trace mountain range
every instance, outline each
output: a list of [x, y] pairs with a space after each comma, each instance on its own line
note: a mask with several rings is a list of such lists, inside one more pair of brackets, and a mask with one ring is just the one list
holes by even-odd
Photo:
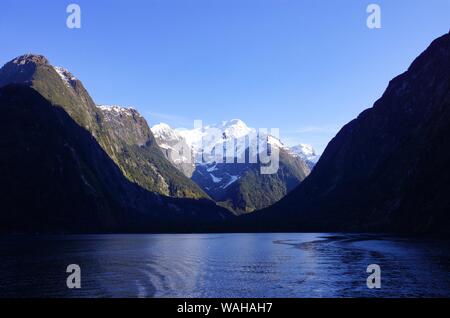
[[[344, 126], [330, 142], [319, 160], [312, 148], [306, 145], [286, 147], [274, 131], [254, 130], [238, 119], [188, 130], [173, 129], [162, 123], [151, 128], [136, 109], [109, 105], [96, 105], [81, 82], [66, 69], [52, 66], [44, 56], [29, 54], [15, 58], [0, 69], [0, 162], [1, 187], [0, 232], [18, 233], [193, 232], [210, 231], [315, 231], [320, 232], [359, 231], [449, 234], [450, 224], [449, 170], [450, 154], [450, 32], [434, 41], [411, 65], [406, 72], [393, 79], [380, 99], [371, 107]], [[274, 161], [278, 157], [275, 173], [263, 173]], [[263, 160], [268, 154], [270, 161]]]
[[207, 227], [232, 215], [228, 211], [215, 205], [197, 185], [172, 166], [161, 151], [144, 119], [135, 110], [119, 111], [113, 107], [97, 107], [80, 81], [66, 70], [52, 66], [44, 56], [28, 54], [17, 58], [6, 64], [0, 71], [1, 148], [0, 169], [2, 177], [1, 193], [3, 208], [0, 214], [0, 229], [6, 231], [60, 231], [79, 232], [102, 231], [183, 231]]
[[[213, 125], [191, 129], [173, 129], [166, 124], [159, 124], [152, 127], [153, 132], [159, 145], [167, 154], [168, 159], [195, 182], [212, 198], [221, 205], [238, 214], [249, 213], [262, 208], [267, 207], [279, 200], [296, 187], [310, 172], [317, 157], [313, 148], [308, 145], [301, 145], [291, 148], [287, 147], [277, 138], [267, 133], [259, 135], [260, 142], [268, 143], [273, 147], [277, 147], [279, 152], [279, 170], [273, 174], [261, 174], [261, 161], [252, 163], [248, 161], [249, 135], [258, 133], [256, 129], [248, 127], [242, 120], [234, 119]], [[226, 147], [227, 143], [233, 147], [233, 157], [226, 160], [215, 160], [207, 161], [203, 160], [205, 147], [209, 147], [211, 155], [216, 149]], [[243, 160], [237, 160], [244, 155]]]

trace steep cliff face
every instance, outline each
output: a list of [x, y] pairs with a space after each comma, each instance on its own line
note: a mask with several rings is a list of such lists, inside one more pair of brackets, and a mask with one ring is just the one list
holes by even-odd
[[120, 169], [90, 133], [76, 122], [62, 107], [52, 104], [34, 89], [23, 85], [12, 84], [0, 88], [0, 149], [2, 153], [0, 157], [0, 172], [2, 179], [0, 186], [0, 232], [17, 233], [89, 233], [141, 231], [149, 232], [197, 231], [212, 230], [231, 215], [208, 200], [179, 199], [166, 197], [146, 190], [125, 178]]
[[2, 203], [0, 218], [0, 231], [36, 232], [81, 230], [87, 232], [95, 230], [107, 231], [118, 226], [122, 208], [128, 199], [127, 192], [132, 192], [132, 188], [126, 187], [120, 171], [95, 140], [85, 129], [81, 127], [60, 107], [54, 106], [32, 88], [19, 85], [9, 85], [0, 89], [0, 147], [2, 154], [0, 161], [0, 171], [2, 178], [0, 195]]
[[114, 136], [117, 139], [129, 145], [136, 145], [143, 146], [149, 143], [154, 144], [155, 142], [153, 135], [144, 117], [134, 108], [126, 108], [115, 105], [98, 105], [98, 107], [101, 111], [108, 128], [110, 128], [110, 134]]
[[158, 145], [153, 134], [150, 129], [146, 120], [140, 115], [138, 111], [132, 108], [125, 108], [118, 106], [99, 106], [104, 118], [104, 125], [108, 131], [117, 148], [115, 149], [118, 164], [129, 179], [148, 190], [169, 196], [187, 198], [208, 198], [208, 196], [199, 186], [184, 175], [181, 171], [174, 169], [172, 165], [166, 157]]
[[450, 232], [450, 198], [449, 194], [450, 174], [448, 167], [450, 156], [450, 34], [446, 34], [433, 42], [426, 51], [419, 56], [405, 73], [392, 80], [383, 96], [370, 108], [361, 113], [356, 119], [345, 125], [328, 146], [310, 176], [295, 190], [283, 200], [266, 210], [261, 211], [256, 222], [263, 228], [294, 230], [314, 230], [327, 231], [353, 230], [362, 231], [369, 230], [419, 232]]
[[135, 109], [116, 113], [113, 108], [100, 108], [96, 106], [83, 84], [66, 69], [52, 66], [45, 57], [38, 55], [32, 55], [28, 54], [17, 58], [6, 64], [0, 71], [0, 87], [9, 84], [22, 84], [30, 86], [54, 105], [59, 105], [82, 127], [89, 131], [122, 171], [127, 178], [148, 190], [169, 196], [192, 198], [204, 198], [208, 197], [198, 186], [180, 173], [172, 169], [170, 163], [166, 160], [157, 146], [153, 136], [144, 118]]
[[[25, 55], [6, 64], [0, 71], [0, 173], [2, 180], [0, 187], [0, 232], [44, 232], [124, 232], [131, 231], [160, 232], [212, 230], [218, 223], [232, 216], [229, 212], [217, 206], [210, 199], [199, 199], [206, 196], [200, 189], [191, 188], [192, 182], [180, 173], [173, 173], [173, 168], [160, 151], [146, 122], [138, 113], [133, 111], [131, 118], [118, 119], [114, 123], [94, 103], [80, 81], [64, 69], [51, 66], [43, 56]], [[160, 194], [193, 198], [172, 198]], [[149, 172], [149, 167], [154, 167], [154, 173]]]

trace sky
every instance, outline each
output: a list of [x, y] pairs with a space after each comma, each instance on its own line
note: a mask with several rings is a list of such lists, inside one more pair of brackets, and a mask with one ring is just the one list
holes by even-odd
[[[320, 154], [342, 126], [374, 103], [382, 94], [393, 77], [405, 71], [414, 59], [436, 38], [450, 30], [450, 0], [389, 0], [385, 1], [337, 0], [174, 0], [57, 0], [2, 0], [0, 4], [0, 65], [4, 64], [17, 56], [27, 53], [43, 54], [55, 65], [65, 67], [80, 79], [98, 104], [113, 104], [135, 107], [153, 125], [163, 121], [174, 127], [192, 128], [195, 118], [207, 124], [238, 118], [255, 128], [280, 128], [280, 138], [288, 145], [307, 143], [313, 145]], [[67, 16], [66, 8], [73, 2], [81, 7], [81, 29], [69, 29], [66, 24]], [[367, 16], [366, 7], [375, 2], [381, 9], [381, 29], [369, 29], [366, 24]]]

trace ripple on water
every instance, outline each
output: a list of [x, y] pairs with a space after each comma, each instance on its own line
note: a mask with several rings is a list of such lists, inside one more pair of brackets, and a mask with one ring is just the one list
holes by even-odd
[[[299, 233], [269, 234], [234, 234], [152, 235], [102, 235], [54, 237], [7, 237], [0, 244], [0, 297], [238, 297], [408, 297], [413, 296], [450, 297], [450, 243], [445, 240], [433, 240], [366, 234], [303, 234]], [[65, 285], [67, 263], [81, 264], [82, 272], [82, 289], [68, 291]], [[366, 287], [367, 265], [375, 263], [382, 267], [382, 289], [370, 290]]]

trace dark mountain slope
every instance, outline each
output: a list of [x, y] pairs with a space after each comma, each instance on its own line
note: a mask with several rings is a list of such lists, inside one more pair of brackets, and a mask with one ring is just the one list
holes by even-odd
[[410, 232], [450, 232], [450, 172], [448, 168], [450, 158], [450, 34], [446, 34], [433, 42], [428, 49], [417, 58], [406, 72], [392, 80], [383, 96], [369, 109], [361, 113], [358, 118], [347, 124], [330, 143], [310, 176], [283, 200], [253, 217], [244, 220], [248, 229], [253, 224], [258, 224], [257, 229], [263, 230], [360, 231], [368, 230]]
[[[135, 182], [147, 190], [169, 196], [195, 198], [204, 198], [208, 197], [196, 184], [172, 168], [171, 164], [166, 160], [157, 145], [151, 132], [143, 118], [138, 122], [122, 122], [124, 129], [116, 130], [118, 126], [112, 126], [103, 113], [95, 104], [81, 82], [65, 69], [52, 66], [44, 56], [28, 54], [19, 57], [9, 62], [0, 69], [0, 87], [9, 84], [22, 84], [32, 87], [51, 103], [55, 105], [59, 105], [74, 119], [76, 123], [90, 132], [102, 147], [120, 168], [122, 172], [130, 181]], [[128, 143], [129, 139], [119, 133], [126, 131], [131, 135], [136, 134], [139, 127], [145, 128], [146, 141], [139, 145]], [[142, 167], [136, 170], [135, 167]]]
[[2, 178], [0, 189], [1, 212], [0, 217], [0, 232], [88, 232], [131, 231], [193, 231], [212, 230], [217, 223], [230, 216], [227, 211], [216, 206], [208, 200], [198, 200], [167, 198], [147, 191], [126, 179], [119, 168], [87, 130], [74, 121], [63, 108], [50, 102], [32, 88], [20, 85], [8, 85], [0, 89], [0, 170]]
[[[11, 86], [0, 89], [0, 147], [2, 155], [0, 158], [2, 211], [0, 215], [2, 230], [24, 231], [29, 232], [54, 229], [74, 229], [83, 227], [86, 231], [97, 229], [101, 231], [113, 228], [118, 222], [119, 201], [124, 200], [124, 189], [114, 189], [122, 184], [114, 181], [121, 175], [100, 147], [96, 147], [95, 139], [82, 129], [60, 108], [54, 107], [33, 89], [20, 86]], [[102, 211], [102, 216], [96, 215], [96, 211]], [[106, 170], [110, 170], [109, 174], [102, 174]], [[107, 194], [114, 195], [114, 199]]]

